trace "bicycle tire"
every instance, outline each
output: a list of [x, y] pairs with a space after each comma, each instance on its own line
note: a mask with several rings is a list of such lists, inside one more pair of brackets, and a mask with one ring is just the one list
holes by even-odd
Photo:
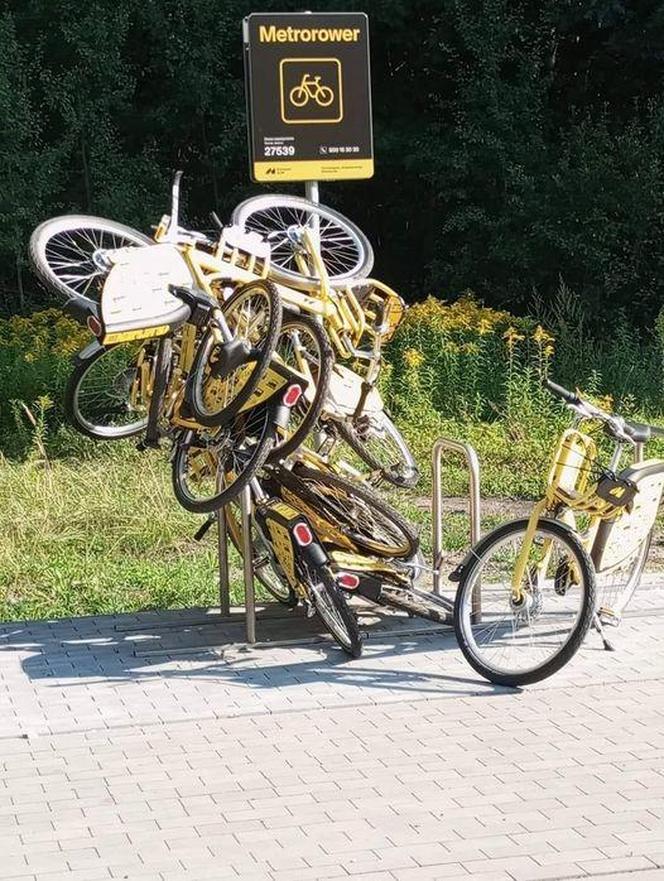
[[172, 480], [175, 496], [182, 507], [193, 513], [211, 513], [235, 500], [246, 487], [264, 464], [274, 443], [274, 427], [271, 423], [271, 415], [266, 412], [266, 424], [264, 432], [254, 445], [238, 471], [233, 471], [233, 481], [221, 490], [216, 490], [202, 498], [194, 493], [190, 487], [187, 477], [188, 473], [188, 455], [191, 449], [202, 449], [200, 440], [192, 430], [188, 432], [177, 442], [172, 463]]
[[382, 585], [381, 593], [378, 601], [380, 605], [405, 611], [410, 615], [424, 618], [436, 623], [449, 623], [452, 616], [452, 612], [443, 599], [430, 592], [422, 591], [409, 587], [396, 586], [387, 582]]
[[[408, 559], [412, 558], [418, 550], [419, 542], [415, 533], [405, 519], [380, 496], [365, 484], [349, 480], [336, 474], [299, 465], [292, 471], [283, 468], [279, 473], [281, 481], [296, 495], [306, 493], [303, 499], [323, 520], [334, 521], [335, 526], [343, 528], [349, 538], [357, 547], [377, 556]], [[359, 500], [374, 516], [378, 514], [382, 519], [387, 532], [393, 536], [391, 545], [359, 532], [360, 525], [353, 511], [345, 511], [337, 506], [333, 512], [324, 490], [330, 487], [340, 491], [348, 498]]]
[[[43, 222], [32, 233], [29, 244], [29, 257], [36, 274], [45, 285], [68, 299], [74, 299], [91, 306], [98, 306], [101, 292], [101, 280], [106, 277], [109, 270], [94, 260], [95, 255], [104, 250], [130, 246], [147, 246], [153, 244], [153, 240], [138, 231], [119, 223], [99, 217], [80, 215], [63, 215]], [[80, 257], [79, 266], [81, 273], [77, 275], [73, 261], [78, 251]], [[93, 291], [97, 296], [88, 296]], [[58, 247], [62, 251], [58, 258]]]
[[[373, 265], [373, 250], [367, 238], [357, 226], [335, 210], [300, 197], [276, 194], [253, 197], [239, 204], [233, 212], [232, 223], [247, 231], [254, 231], [273, 240], [270, 264], [270, 273], [277, 281], [306, 290], [315, 291], [321, 286], [318, 278], [302, 274], [294, 269], [296, 265], [293, 249], [285, 238], [278, 242], [273, 235], [281, 231], [286, 232], [290, 227], [309, 225], [313, 218], [317, 218], [321, 228], [319, 237], [321, 255], [331, 283], [341, 285], [351, 280], [368, 276]], [[325, 244], [325, 234], [328, 230], [333, 232]]]
[[239, 286], [230, 297], [220, 306], [225, 316], [231, 315], [241, 301], [253, 291], [261, 291], [269, 308], [267, 327], [261, 339], [260, 346], [254, 345], [255, 365], [237, 393], [218, 410], [211, 409], [206, 403], [204, 386], [207, 379], [206, 372], [213, 351], [216, 345], [214, 333], [211, 329], [207, 331], [197, 350], [187, 384], [186, 399], [198, 423], [207, 427], [216, 427], [232, 419], [248, 401], [268, 368], [275, 348], [282, 321], [282, 309], [280, 297], [273, 283], [262, 278]]
[[[329, 388], [332, 373], [333, 361], [332, 349], [325, 331], [318, 322], [305, 316], [285, 311], [280, 334], [283, 338], [291, 328], [303, 327], [316, 343], [320, 353], [319, 368], [313, 400], [309, 404], [305, 393], [293, 409], [289, 423], [289, 427], [293, 418], [304, 411], [304, 415], [294, 432], [283, 441], [276, 444], [268, 459], [269, 463], [277, 462], [286, 458], [301, 446], [318, 421], [324, 406]], [[279, 340], [275, 351], [279, 354]]]
[[300, 578], [304, 585], [319, 616], [335, 640], [350, 657], [357, 658], [362, 655], [362, 639], [356, 616], [349, 607], [328, 566], [317, 566], [315, 571], [309, 565], [300, 566]]
[[117, 354], [118, 350], [125, 348], [126, 344], [119, 344], [115, 346], [105, 346], [99, 342], [95, 342], [76, 356], [74, 368], [67, 381], [64, 394], [64, 413], [66, 421], [81, 434], [95, 440], [115, 440], [133, 437], [142, 433], [148, 424], [148, 413], [129, 425], [123, 426], [111, 426], [92, 421], [83, 414], [80, 401], [82, 387], [88, 374], [102, 358]]
[[[511, 536], [525, 534], [529, 520], [521, 519], [504, 524], [485, 536], [473, 550], [461, 575], [454, 606], [454, 628], [462, 653], [473, 669], [489, 681], [499, 685], [518, 687], [541, 681], [561, 669], [578, 651], [592, 622], [595, 604], [595, 579], [592, 561], [578, 538], [564, 525], [552, 520], [541, 519], [538, 524], [536, 536], [540, 534], [555, 538], [566, 549], [580, 576], [581, 603], [568, 636], [557, 651], [541, 663], [519, 671], [501, 668], [479, 655], [473, 628], [481, 625], [471, 623], [472, 595], [475, 589], [484, 591], [487, 577], [482, 574], [482, 567], [489, 558], [490, 552]], [[510, 593], [510, 571], [507, 575], [496, 583], [503, 597]], [[518, 616], [512, 611], [511, 628], [512, 644], [519, 629]], [[553, 577], [554, 593], [561, 597], [567, 597], [556, 586], [560, 562]], [[491, 623], [491, 635], [499, 639], [500, 633], [497, 623]], [[532, 633], [529, 643], [521, 642], [520, 647], [532, 649]], [[499, 657], [504, 657], [505, 650], [503, 646]], [[533, 621], [537, 622], [538, 618], [533, 612]]]
[[362, 439], [351, 419], [338, 423], [339, 432], [342, 438], [365, 463], [373, 470], [379, 472], [381, 477], [394, 486], [405, 488], [410, 488], [416, 485], [420, 477], [420, 473], [414, 458], [398, 428], [384, 410], [381, 417], [385, 432], [400, 456], [400, 460], [387, 465], [374, 454], [366, 441]]

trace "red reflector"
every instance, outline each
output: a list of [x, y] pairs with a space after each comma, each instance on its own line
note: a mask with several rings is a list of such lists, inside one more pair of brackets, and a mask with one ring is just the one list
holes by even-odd
[[285, 406], [292, 407], [297, 403], [302, 394], [302, 388], [297, 384], [293, 384], [288, 387], [283, 397], [283, 403]]
[[337, 577], [337, 581], [340, 586], [345, 589], [351, 590], [355, 589], [359, 586], [360, 580], [359, 576], [353, 573], [344, 572], [339, 574]]
[[98, 318], [90, 314], [87, 319], [87, 326], [91, 333], [98, 337], [102, 335], [103, 329], [102, 325]]
[[313, 535], [309, 526], [303, 522], [299, 522], [294, 526], [293, 532], [296, 540], [299, 545], [303, 547], [310, 545], [313, 540]]

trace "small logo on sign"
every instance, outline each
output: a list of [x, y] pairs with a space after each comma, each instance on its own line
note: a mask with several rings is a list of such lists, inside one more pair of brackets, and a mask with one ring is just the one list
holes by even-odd
[[340, 122], [343, 118], [343, 105], [341, 63], [337, 58], [288, 58], [280, 61], [280, 96], [282, 121], [289, 124], [331, 124]]

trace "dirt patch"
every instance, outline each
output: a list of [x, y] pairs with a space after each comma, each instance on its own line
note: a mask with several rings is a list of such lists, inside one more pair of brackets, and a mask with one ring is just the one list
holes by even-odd
[[[533, 501], [508, 498], [490, 498], [482, 500], [482, 517], [491, 517], [504, 521], [528, 516], [532, 507]], [[661, 513], [658, 518], [648, 559], [647, 569], [652, 570], [664, 570], [664, 517]], [[468, 513], [468, 497], [448, 497], [443, 499], [442, 504], [443, 513], [464, 515]], [[422, 510], [431, 510], [431, 499], [427, 497], [419, 497], [414, 502], [415, 507]]]

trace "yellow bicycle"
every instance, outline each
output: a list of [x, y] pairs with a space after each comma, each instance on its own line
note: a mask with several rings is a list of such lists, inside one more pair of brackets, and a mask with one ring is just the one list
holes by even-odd
[[[630, 422], [549, 381], [546, 386], [575, 413], [576, 423], [561, 434], [548, 474], [545, 495], [535, 505], [529, 518], [508, 522], [485, 536], [469, 553], [451, 577], [459, 582], [454, 611], [455, 628], [461, 649], [471, 665], [486, 678], [499, 684], [515, 686], [536, 682], [556, 672], [574, 656], [592, 623], [601, 633], [604, 622], [618, 619], [640, 579], [664, 486], [664, 460], [637, 461], [619, 471], [619, 464], [625, 444], [636, 450], [639, 458], [644, 442], [654, 435], [664, 436], [664, 430]], [[598, 446], [593, 437], [578, 428], [583, 419], [598, 421], [615, 447], [608, 466], [600, 465]]]

